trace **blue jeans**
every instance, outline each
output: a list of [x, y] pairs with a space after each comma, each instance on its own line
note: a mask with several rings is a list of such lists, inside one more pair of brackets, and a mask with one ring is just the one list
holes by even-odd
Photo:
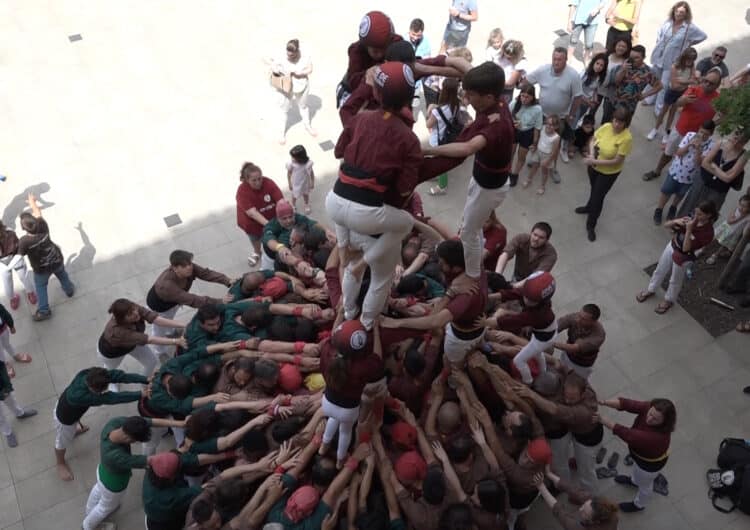
[[34, 271], [34, 282], [38, 300], [38, 312], [42, 313], [46, 313], [50, 312], [47, 289], [49, 278], [53, 274], [57, 277], [61, 284], [63, 290], [68, 296], [72, 296], [74, 292], [74, 285], [71, 281], [63, 265], [51, 272], [38, 272]]

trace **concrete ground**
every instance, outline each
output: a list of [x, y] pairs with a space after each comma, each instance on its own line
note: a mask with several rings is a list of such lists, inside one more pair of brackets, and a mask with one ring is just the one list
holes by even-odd
[[[54, 240], [61, 244], [78, 290], [73, 300], [65, 298], [56, 280], [49, 282], [54, 318], [33, 324], [28, 303], [16, 311], [15, 349], [33, 354], [33, 364], [16, 366], [15, 392], [20, 403], [37, 408], [41, 414], [16, 426], [20, 447], [0, 449], [0, 529], [78, 529], [98, 460], [98, 431], [109, 416], [136, 413], [133, 405], [95, 409], [84, 417], [92, 431], [77, 440], [68, 455], [77, 480], [64, 484], [55, 477], [51, 412], [57, 397], [78, 370], [95, 364], [95, 344], [107, 318], [107, 306], [118, 296], [141, 301], [174, 248], [193, 250], [197, 262], [236, 276], [246, 269], [247, 239], [235, 225], [234, 195], [241, 163], [251, 159], [282, 186], [288, 147], [302, 141], [315, 162], [318, 179], [313, 196], [314, 217], [325, 220], [323, 197], [335, 178], [336, 160], [315, 143], [337, 139], [340, 127], [334, 107], [334, 88], [346, 68], [345, 48], [355, 37], [361, 14], [375, 6], [391, 14], [398, 30], [405, 32], [412, 17], [423, 17], [434, 50], [438, 48], [449, 2], [323, 2], [157, 1], [111, 2], [12, 0], [0, 2], [0, 163], [3, 221], [15, 227], [27, 189], [41, 195]], [[653, 312], [654, 303], [636, 304], [635, 294], [647, 284], [642, 268], [655, 262], [669, 235], [650, 221], [660, 182], [643, 183], [639, 177], [658, 158], [658, 145], [643, 138], [652, 125], [651, 109], [643, 108], [634, 120], [635, 149], [606, 203], [596, 243], [586, 241], [583, 219], [571, 210], [585, 200], [589, 184], [579, 159], [560, 166], [562, 184], [550, 184], [546, 196], [516, 187], [498, 213], [511, 235], [528, 229], [538, 219], [551, 222], [560, 259], [554, 270], [559, 286], [553, 305], [560, 315], [589, 301], [601, 305], [607, 340], [592, 380], [600, 396], [671, 397], [678, 406], [678, 424], [667, 469], [671, 495], [657, 498], [643, 514], [622, 516], [621, 528], [740, 530], [748, 527], [747, 515], [716, 513], [707, 498], [704, 471], [713, 465], [719, 442], [725, 436], [747, 436], [750, 430], [749, 398], [740, 391], [750, 380], [747, 337], [731, 332], [714, 340], [678, 306], [662, 317]], [[520, 4], [480, 0], [480, 18], [473, 28], [469, 45], [478, 60], [483, 59], [486, 35], [499, 25], [507, 38], [523, 39], [532, 64], [548, 62], [557, 29], [565, 29], [566, 3], [536, 0]], [[308, 137], [299, 123], [293, 124], [285, 148], [276, 143], [278, 124], [261, 58], [282, 52], [288, 38], [299, 38], [303, 51], [312, 55], [315, 67], [311, 82], [318, 139]], [[746, 2], [694, 0], [695, 22], [711, 36], [697, 48], [702, 57], [719, 43], [728, 45], [731, 70], [749, 62]], [[427, 213], [456, 224], [464, 203], [468, 164], [451, 174], [449, 195], [434, 199], [421, 187]], [[141, 473], [136, 471], [124, 504], [112, 520], [123, 530], [144, 527], [140, 505]], [[646, 0], [640, 32], [648, 49], [669, 8], [669, 0]], [[538, 502], [532, 512], [530, 528], [553, 528], [548, 511]], [[615, 500], [625, 500], [631, 492], [602, 480], [602, 491]], [[162, 218], [178, 213], [183, 223], [168, 230]], [[610, 439], [606, 446], [623, 454], [625, 445]], [[196, 292], [219, 292], [198, 282]], [[726, 205], [736, 205], [736, 194], [731, 193]], [[603, 41], [606, 27], [599, 27], [598, 39]], [[426, 135], [421, 119], [416, 132]]]

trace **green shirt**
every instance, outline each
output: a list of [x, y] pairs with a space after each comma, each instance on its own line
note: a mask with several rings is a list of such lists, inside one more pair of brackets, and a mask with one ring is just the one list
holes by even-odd
[[169, 374], [173, 375], [178, 374], [182, 374], [186, 367], [193, 363], [200, 362], [207, 357], [205, 349], [201, 350], [195, 350], [171, 359], [165, 363], [157, 373], [152, 382], [151, 391], [151, 397], [146, 401], [147, 408], [157, 414], [166, 416], [172, 414], [172, 415], [183, 416], [189, 415], [193, 409], [193, 401], [196, 396], [192, 394], [181, 400], [176, 399], [169, 394], [163, 381], [164, 376]]
[[146, 474], [143, 481], [142, 498], [143, 508], [149, 520], [156, 523], [178, 523], [183, 524], [190, 504], [194, 498], [202, 492], [202, 488], [198, 486], [188, 486], [186, 481], [180, 477], [171, 487], [162, 489], [155, 487]]
[[[125, 403], [139, 400], [142, 392], [138, 391], [112, 392], [106, 391], [100, 394], [93, 392], [86, 383], [86, 379], [89, 369], [84, 369], [79, 372], [61, 395], [56, 406], [56, 417], [64, 425], [74, 425], [85, 413], [89, 407]], [[148, 379], [144, 375], [126, 373], [120, 370], [108, 370], [111, 383], [127, 383], [148, 384]]]
[[222, 328], [219, 334], [220, 341], [231, 341], [248, 339], [252, 337], [263, 339], [267, 338], [267, 332], [263, 329], [251, 330], [236, 321], [236, 317], [241, 316], [244, 311], [252, 307], [260, 306], [269, 308], [271, 304], [265, 303], [248, 301], [246, 302], [235, 302], [226, 306]]
[[[243, 278], [240, 278], [230, 286], [229, 290], [229, 294], [233, 296], [232, 302], [236, 302], [245, 298], [249, 298], [260, 295], [257, 291], [253, 293], [249, 294], [244, 294], [242, 291], [241, 286]], [[272, 270], [260, 270], [259, 272], [263, 274], [265, 281], [275, 276], [275, 272]]]
[[285, 530], [319, 530], [322, 526], [325, 517], [332, 512], [331, 508], [321, 500], [316, 507], [312, 514], [297, 523], [293, 522], [284, 515], [284, 509], [289, 498], [297, 487], [297, 480], [293, 477], [285, 473], [282, 477], [282, 481], [287, 491], [272, 507], [267, 516], [266, 523], [281, 523]]
[[[100, 436], [100, 456], [101, 460], [98, 469], [99, 478], [104, 486], [111, 492], [119, 492], [126, 489], [134, 468], [146, 469], [147, 464], [147, 455], [131, 455], [131, 444], [120, 444], [112, 442], [109, 437], [111, 432], [123, 427], [127, 417], [115, 417], [105, 424]], [[145, 418], [150, 427], [152, 420]]]
[[[264, 227], [262, 239], [263, 244], [267, 244], [270, 240], [274, 240], [287, 246], [290, 244], [291, 229], [284, 228], [280, 223], [277, 218], [272, 218]], [[302, 214], [295, 213], [293, 226], [301, 224], [310, 228], [314, 227], [318, 222]]]

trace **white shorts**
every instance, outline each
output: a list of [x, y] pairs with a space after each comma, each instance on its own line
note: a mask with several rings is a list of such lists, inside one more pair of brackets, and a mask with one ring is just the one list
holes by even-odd
[[467, 354], [477, 347], [483, 339], [484, 333], [473, 339], [468, 340], [457, 338], [452, 329], [452, 325], [449, 321], [445, 328], [444, 353], [448, 361], [455, 363], [463, 362]]
[[56, 405], [53, 411], [53, 416], [55, 427], [55, 450], [65, 450], [70, 446], [76, 434], [77, 424], [69, 425], [64, 425], [58, 420], [56, 412]]

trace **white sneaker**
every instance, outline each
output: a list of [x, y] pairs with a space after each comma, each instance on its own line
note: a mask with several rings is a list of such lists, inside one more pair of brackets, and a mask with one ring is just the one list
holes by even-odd
[[654, 140], [658, 133], [658, 131], [656, 128], [652, 128], [650, 132], [647, 135], [647, 139], [650, 141]]
[[560, 157], [564, 163], [568, 163], [569, 161], [569, 157], [567, 151], [567, 149], [561, 149], [560, 153]]
[[661, 141], [662, 144], [665, 145], [668, 143], [669, 133], [665, 133], [662, 138]]
[[247, 258], [248, 265], [251, 267], [255, 266], [258, 262], [259, 258], [259, 255], [254, 253], [255, 254], [253, 254]]

